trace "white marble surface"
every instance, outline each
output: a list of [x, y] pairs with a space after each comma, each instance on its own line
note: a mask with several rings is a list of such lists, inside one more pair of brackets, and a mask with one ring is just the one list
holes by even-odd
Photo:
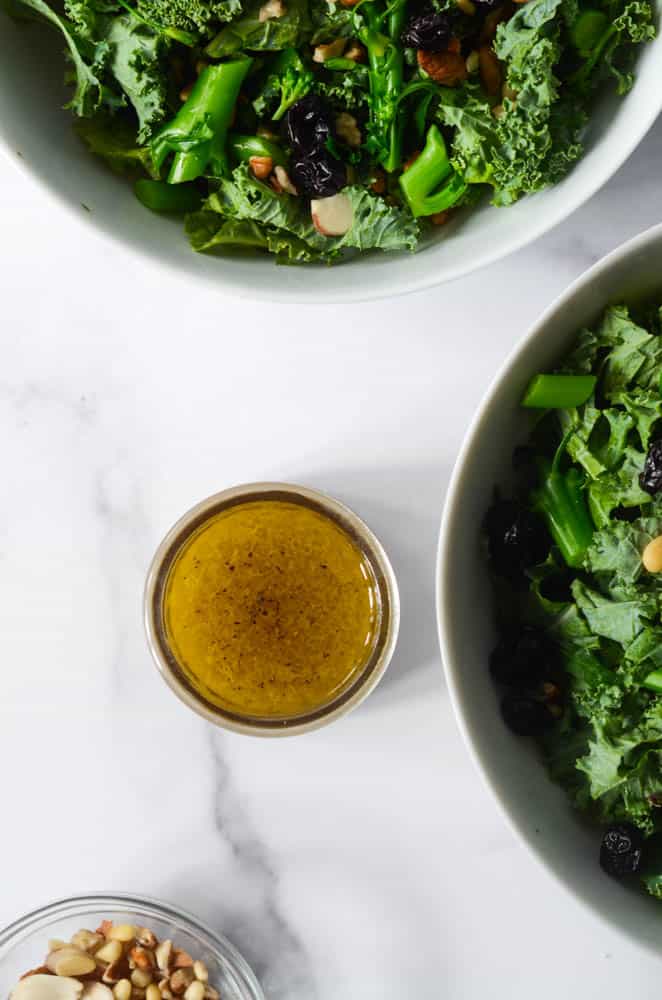
[[[659, 998], [660, 964], [604, 929], [559, 889], [516, 843], [472, 768], [454, 724], [437, 654], [432, 589], [437, 525], [447, 479], [468, 419], [505, 352], [556, 293], [604, 252], [662, 217], [662, 123], [619, 175], [576, 216], [538, 244], [471, 278], [429, 293], [377, 304], [321, 309], [255, 305], [228, 300], [127, 255], [69, 217], [6, 162], [0, 162], [1, 295], [0, 435], [3, 469], [0, 493], [0, 751], [3, 799], [0, 862], [0, 923], [56, 896], [99, 888], [151, 893], [182, 903], [228, 934], [256, 966], [270, 1000], [556, 1000], [560, 995], [585, 999]], [[403, 626], [395, 659], [380, 689], [352, 717], [314, 735], [276, 742], [222, 735], [188, 712], [162, 684], [148, 658], [140, 622], [141, 586], [150, 554], [166, 528], [190, 503], [228, 484], [260, 478], [292, 479], [322, 487], [348, 501], [374, 526], [392, 555], [402, 589]]]

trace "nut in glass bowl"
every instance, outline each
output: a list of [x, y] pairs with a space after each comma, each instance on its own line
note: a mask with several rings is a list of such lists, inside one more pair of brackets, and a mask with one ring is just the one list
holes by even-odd
[[18, 1000], [40, 1000], [52, 994], [54, 1000], [182, 1000], [265, 1000], [255, 975], [231, 944], [188, 914], [165, 903], [126, 895], [99, 894], [73, 897], [52, 903], [23, 917], [0, 932], [0, 994], [8, 998], [14, 992]]

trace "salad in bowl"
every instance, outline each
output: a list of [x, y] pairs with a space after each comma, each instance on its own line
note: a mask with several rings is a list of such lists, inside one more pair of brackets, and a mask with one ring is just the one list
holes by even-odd
[[194, 251], [262, 252], [282, 263], [333, 263], [371, 250], [415, 252], [463, 208], [470, 212], [485, 197], [501, 207], [560, 182], [583, 154], [583, 136], [597, 95], [607, 90], [623, 96], [632, 86], [637, 50], [655, 35], [651, 0], [605, 0], [594, 6], [567, 0], [210, 0], [0, 0], [14, 18], [46, 20], [59, 35], [65, 52], [70, 108], [80, 140], [113, 170], [124, 176], [148, 211], [181, 217]]

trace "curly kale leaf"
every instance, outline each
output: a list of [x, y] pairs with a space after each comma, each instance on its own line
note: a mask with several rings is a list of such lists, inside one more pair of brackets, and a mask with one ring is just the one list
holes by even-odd
[[126, 14], [114, 18], [107, 28], [105, 39], [110, 48], [108, 68], [128, 98], [136, 113], [139, 125], [137, 138], [140, 145], [149, 139], [155, 127], [163, 121], [167, 113], [167, 88], [163, 59], [167, 46], [163, 39], [130, 15]]
[[316, 44], [329, 42], [339, 38], [348, 38], [353, 37], [356, 31], [356, 23], [354, 9], [350, 6], [346, 6], [333, 0], [311, 0], [310, 7], [310, 14], [313, 31], [311, 43]]
[[74, 111], [79, 117], [89, 117], [98, 111], [104, 103], [117, 103], [102, 81], [105, 66], [110, 50], [108, 44], [104, 42], [93, 44], [80, 36], [66, 18], [59, 15], [43, 0], [22, 0], [23, 4], [53, 24], [63, 34], [74, 71], [73, 79], [75, 86], [74, 94], [67, 107]]
[[584, 60], [580, 68], [571, 76], [569, 83], [576, 92], [586, 95], [610, 78], [616, 81], [617, 94], [623, 95], [631, 89], [633, 81], [632, 67], [636, 56], [636, 46], [652, 39], [655, 35], [653, 8], [647, 0], [631, 0], [623, 4], [614, 0], [605, 7], [607, 18], [604, 31], [588, 52], [582, 53]]
[[319, 95], [323, 97], [338, 111], [367, 111], [369, 104], [368, 68], [357, 63], [356, 69], [349, 71], [330, 71], [326, 74], [318, 76], [315, 82], [314, 89]]
[[493, 202], [498, 205], [510, 204], [525, 194], [534, 192], [555, 183], [563, 177], [582, 153], [580, 134], [586, 120], [582, 109], [559, 94], [559, 81], [554, 72], [562, 51], [559, 10], [562, 0], [531, 0], [517, 11], [512, 18], [499, 26], [494, 46], [496, 54], [505, 66], [507, 86], [517, 95], [515, 100], [504, 99], [502, 116], [495, 117], [490, 103], [476, 84], [468, 83], [461, 88], [440, 88], [437, 118], [446, 126], [453, 128], [452, 153], [453, 164], [469, 184], [490, 183], [494, 189]]
[[232, 218], [223, 218], [215, 212], [201, 211], [187, 216], [186, 229], [192, 248], [198, 252], [208, 252], [229, 250], [266, 251], [275, 255], [279, 263], [291, 264], [309, 262], [318, 258], [304, 242], [293, 235], [273, 227], [265, 226], [251, 220], [239, 220]]
[[242, 50], [253, 51], [277, 51], [289, 48], [295, 48], [310, 37], [311, 31], [307, 0], [286, 0], [285, 12], [281, 17], [262, 20], [258, 17], [264, 0], [253, 0], [247, 6], [243, 15], [221, 30], [212, 40], [207, 47], [207, 53], [213, 58], [218, 59]]
[[159, 173], [153, 163], [150, 146], [138, 146], [135, 129], [123, 118], [98, 115], [91, 119], [80, 119], [75, 124], [75, 131], [91, 152], [101, 158], [115, 172], [134, 179], [147, 175], [154, 179], [159, 179]]
[[205, 206], [206, 210], [231, 219], [253, 221], [270, 230], [277, 230], [294, 236], [308, 248], [312, 258], [330, 261], [338, 258], [343, 250], [350, 249], [415, 250], [418, 239], [418, 226], [408, 215], [398, 208], [389, 205], [362, 187], [348, 187], [343, 190], [352, 202], [354, 220], [349, 232], [342, 236], [328, 237], [320, 234], [313, 225], [308, 205], [303, 199], [286, 194], [278, 194], [252, 176], [245, 163], [234, 169], [232, 179], [221, 179], [219, 189], [211, 195]]

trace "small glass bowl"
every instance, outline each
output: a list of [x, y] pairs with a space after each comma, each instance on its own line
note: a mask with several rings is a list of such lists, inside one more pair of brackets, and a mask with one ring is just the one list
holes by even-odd
[[[299, 734], [319, 728], [346, 714], [363, 701], [379, 682], [389, 664], [396, 644], [399, 625], [399, 596], [396, 578], [387, 556], [378, 539], [355, 513], [343, 504], [321, 492], [297, 485], [269, 482], [236, 486], [207, 498], [187, 512], [170, 530], [156, 551], [147, 576], [144, 601], [144, 620], [149, 648], [162, 677], [178, 697], [189, 707], [214, 724], [239, 733], [261, 736], [282, 736]], [[352, 682], [329, 703], [293, 717], [269, 719], [236, 714], [222, 709], [208, 701], [190, 685], [169, 646], [164, 621], [164, 596], [170, 568], [193, 532], [223, 509], [251, 500], [278, 500], [300, 504], [325, 515], [335, 521], [361, 550], [372, 568], [376, 583], [381, 612], [379, 633], [368, 661]]]
[[0, 996], [8, 997], [21, 976], [27, 971], [41, 965], [48, 949], [48, 940], [54, 938], [67, 940], [81, 928], [95, 929], [103, 919], [110, 919], [115, 923], [127, 923], [150, 928], [159, 939], [169, 938], [193, 957], [202, 959], [208, 967], [210, 984], [220, 991], [222, 1000], [265, 1000], [263, 992], [254, 974], [243, 958], [229, 942], [186, 912], [154, 899], [121, 894], [98, 893], [66, 898], [49, 904], [26, 915], [0, 931]]

